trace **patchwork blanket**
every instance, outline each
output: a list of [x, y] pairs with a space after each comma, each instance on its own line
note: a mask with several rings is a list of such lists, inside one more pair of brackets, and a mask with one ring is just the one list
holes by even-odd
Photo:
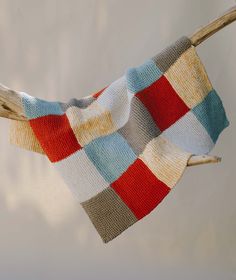
[[220, 98], [212, 86], [205, 69], [198, 55], [189, 38], [183, 36], [154, 57], [145, 61], [142, 65], [128, 69], [123, 76], [98, 92], [80, 99], [72, 98], [67, 103], [59, 102], [50, 102], [33, 97], [24, 92], [19, 94], [19, 103], [24, 111], [28, 121], [11, 121], [10, 134], [11, 143], [39, 153], [45, 154], [64, 179], [66, 183], [86, 212], [104, 242], [108, 242], [118, 236], [129, 227], [150, 213], [167, 195], [176, 184], [182, 175], [191, 155], [206, 154], [214, 147], [220, 133], [229, 124]]

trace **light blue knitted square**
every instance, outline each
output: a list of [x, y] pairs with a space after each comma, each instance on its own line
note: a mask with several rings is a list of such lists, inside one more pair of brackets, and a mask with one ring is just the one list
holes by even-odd
[[57, 102], [51, 102], [39, 99], [31, 96], [23, 92], [21, 92], [21, 98], [25, 113], [28, 119], [33, 119], [44, 116], [51, 115], [63, 115], [64, 113], [59, 103]]
[[100, 137], [94, 140], [85, 146], [84, 147], [86, 153], [89, 158], [103, 177], [107, 182], [111, 183], [117, 179], [135, 160], [137, 158], [134, 152], [127, 142], [119, 133], [116, 132], [112, 134], [104, 137]]
[[216, 143], [217, 140], [220, 134], [229, 124], [222, 102], [220, 98], [214, 89], [206, 96], [206, 97], [203, 101], [192, 109], [192, 111], [200, 122], [204, 126], [208, 133], [211, 137], [213, 142]]
[[129, 68], [126, 73], [127, 85], [128, 90], [132, 92], [132, 93], [136, 93], [146, 88], [152, 84], [162, 76], [163, 74], [159, 68], [156, 65], [154, 61], [150, 59], [151, 60], [148, 60], [143, 64], [138, 67], [133, 68]]

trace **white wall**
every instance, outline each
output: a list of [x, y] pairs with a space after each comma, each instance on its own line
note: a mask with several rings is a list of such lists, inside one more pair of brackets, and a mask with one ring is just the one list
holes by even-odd
[[[236, 190], [235, 185], [236, 101], [236, 23], [222, 31], [197, 48], [214, 86], [223, 100], [231, 125], [222, 135], [213, 153], [223, 157], [222, 164], [189, 168], [180, 182], [162, 204], [153, 212], [110, 243], [104, 245], [82, 209], [46, 158], [9, 145], [7, 133], [9, 124], [7, 120], [0, 119], [0, 279], [8, 280], [97, 279], [164, 279], [192, 279], [236, 279]], [[67, 100], [72, 97], [82, 97], [98, 90], [122, 75], [126, 68], [140, 64], [182, 35], [188, 35], [226, 9], [235, 4], [234, 0], [164, 0], [47, 0], [0, 0], [0, 82], [14, 89], [28, 92], [32, 95], [50, 100]]]

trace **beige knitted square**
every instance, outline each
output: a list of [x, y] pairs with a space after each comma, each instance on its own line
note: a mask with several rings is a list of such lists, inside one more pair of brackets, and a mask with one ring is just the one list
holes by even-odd
[[178, 147], [162, 136], [158, 136], [148, 143], [145, 148], [143, 152], [139, 157], [149, 168], [156, 176], [159, 179], [171, 188], [177, 183], [182, 174], [187, 161], [191, 154], [190, 153], [186, 153], [179, 149]]
[[190, 109], [192, 108], [201, 102], [208, 93], [212, 90], [212, 86], [207, 74], [204, 68], [194, 47], [192, 46], [180, 56], [180, 58], [169, 68], [165, 74], [166, 77], [179, 96], [180, 96]]
[[80, 145], [83, 146], [87, 144], [97, 137], [104, 136], [109, 134], [115, 131], [115, 127], [113, 123], [111, 113], [105, 110], [99, 105], [95, 102], [88, 107], [89, 108], [83, 109], [72, 106], [67, 110], [66, 114], [69, 120], [70, 124], [77, 139]]

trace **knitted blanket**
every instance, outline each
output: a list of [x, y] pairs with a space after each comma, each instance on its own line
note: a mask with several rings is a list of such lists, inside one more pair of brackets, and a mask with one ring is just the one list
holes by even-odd
[[11, 143], [30, 150], [46, 155], [61, 175], [86, 212], [104, 242], [108, 242], [118, 236], [129, 227], [150, 213], [166, 196], [176, 184], [182, 175], [191, 155], [206, 154], [214, 147], [220, 133], [229, 124], [220, 98], [212, 86], [205, 69], [189, 38], [183, 36], [158, 54], [137, 67], [129, 68], [124, 75], [99, 92], [80, 99], [71, 99], [68, 103], [60, 102], [50, 102], [33, 97], [22, 91], [19, 96], [19, 103], [24, 111], [28, 121], [11, 121], [10, 136]]

